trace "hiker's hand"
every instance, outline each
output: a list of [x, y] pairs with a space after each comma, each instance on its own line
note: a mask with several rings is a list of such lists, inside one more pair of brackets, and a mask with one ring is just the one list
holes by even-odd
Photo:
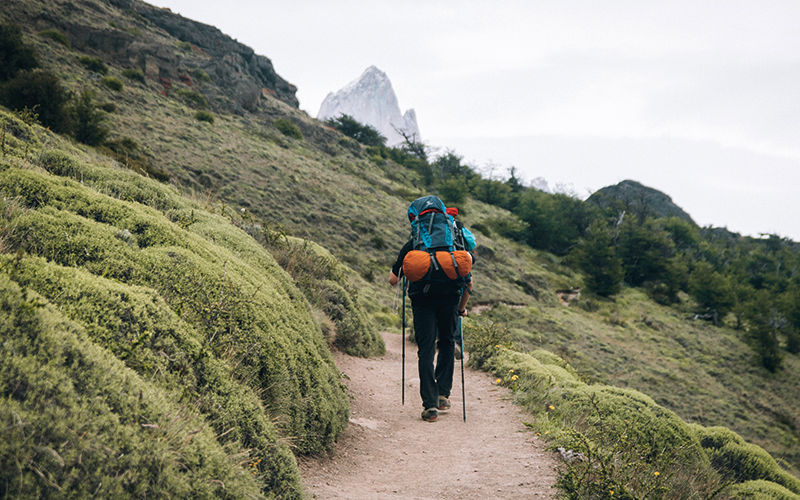
[[397, 285], [397, 284], [399, 280], [398, 276], [396, 275], [391, 271], [390, 272], [389, 282], [392, 287], [393, 286]]
[[466, 307], [465, 309], [458, 311], [458, 315], [462, 317], [467, 317], [468, 315], [468, 311], [467, 313]]

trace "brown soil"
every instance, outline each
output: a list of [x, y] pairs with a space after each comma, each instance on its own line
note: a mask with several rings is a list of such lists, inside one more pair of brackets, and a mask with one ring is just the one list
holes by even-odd
[[460, 364], [457, 360], [451, 411], [439, 414], [438, 422], [424, 422], [420, 417], [422, 407], [418, 389], [416, 346], [406, 342], [406, 378], [405, 405], [401, 405], [401, 365], [402, 339], [401, 335], [385, 333], [387, 354], [381, 358], [365, 359], [336, 353], [337, 366], [350, 379], [346, 381], [352, 399], [350, 424], [333, 451], [327, 456], [303, 458], [299, 461], [305, 490], [311, 498], [363, 500], [370, 499], [459, 499], [470, 500], [547, 498], [555, 495], [556, 463], [554, 454], [544, 450], [544, 443], [521, 423], [533, 418], [508, 401], [508, 390], [495, 385], [488, 374], [466, 368], [466, 423], [463, 419]]

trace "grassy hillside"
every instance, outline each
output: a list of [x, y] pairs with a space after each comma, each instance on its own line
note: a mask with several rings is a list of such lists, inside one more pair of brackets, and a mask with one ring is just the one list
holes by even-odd
[[483, 316], [507, 325], [517, 343], [530, 349], [543, 348], [557, 353], [577, 369], [585, 380], [639, 390], [649, 395], [659, 404], [675, 412], [685, 420], [707, 426], [726, 426], [790, 464], [795, 474], [800, 463], [800, 436], [797, 417], [800, 413], [795, 374], [800, 373], [800, 359], [787, 355], [785, 371], [773, 374], [759, 365], [742, 333], [727, 327], [718, 328], [707, 322], [692, 319], [690, 303], [685, 310], [661, 306], [648, 299], [643, 291], [628, 289], [614, 301], [581, 298], [571, 302], [569, 306], [512, 308], [496, 307]]
[[[13, 300], [4, 313], [16, 318], [38, 303], [44, 318], [13, 345], [62, 334], [47, 322], [65, 323], [76, 338], [73, 350], [99, 349], [103, 367], [115, 365], [115, 383], [145, 384], [140, 400], [151, 412], [134, 418], [127, 401], [97, 411], [121, 422], [113, 433], [153, 432], [168, 425], [161, 416], [180, 414], [210, 431], [208, 445], [230, 462], [202, 470], [178, 460], [170, 470], [169, 487], [153, 482], [147, 495], [169, 495], [195, 473], [225, 483], [245, 470], [234, 496], [271, 495], [294, 499], [301, 495], [292, 452], [312, 453], [329, 447], [347, 423], [347, 402], [328, 348], [334, 343], [356, 355], [379, 355], [383, 348], [374, 326], [400, 329], [391, 308], [395, 292], [385, 285], [386, 274], [407, 234], [407, 202], [426, 193], [423, 179], [414, 171], [378, 156], [299, 111], [283, 88], [255, 78], [242, 55], [239, 75], [201, 39], [187, 40], [170, 23], [171, 15], [136, 1], [53, 2], [12, 0], [0, 15], [23, 26], [24, 41], [37, 50], [42, 68], [54, 72], [75, 96], [90, 88], [111, 132], [103, 146], [87, 149], [2, 111], [3, 155], [0, 165], [2, 274]], [[498, 222], [514, 220], [505, 210], [469, 199], [459, 206], [462, 220], [475, 231], [478, 241], [473, 304], [486, 308], [480, 316], [507, 324], [518, 347], [554, 351], [576, 370], [575, 384], [597, 382], [626, 391], [643, 391], [660, 410], [688, 422], [730, 428], [795, 468], [800, 467], [798, 357], [787, 353], [784, 370], [774, 374], [758, 367], [739, 331], [691, 320], [689, 298], [674, 307], [658, 306], [637, 289], [627, 289], [614, 300], [581, 298], [564, 307], [555, 292], [581, 286], [583, 278], [559, 258], [497, 235]], [[1, 459], [30, 458], [18, 487], [35, 497], [43, 477], [62, 487], [66, 477], [84, 478], [67, 456], [62, 433], [49, 433], [42, 418], [38, 455], [6, 448]], [[54, 360], [53, 374], [77, 387], [76, 394], [54, 399], [53, 412], [93, 393], [79, 369], [60, 374]], [[34, 415], [43, 393], [30, 392], [3, 416]], [[145, 475], [150, 451], [142, 449], [141, 461], [122, 466], [111, 463], [97, 474], [111, 478], [128, 466]], [[123, 87], [108, 86], [82, 57], [99, 58]], [[7, 372], [4, 396], [12, 402], [20, 375]], [[43, 476], [38, 465], [60, 455]], [[43, 31], [61, 33], [70, 44], [65, 45]], [[235, 90], [263, 84], [257, 95]], [[9, 348], [2, 353], [11, 361], [22, 351]], [[98, 444], [115, 440], [99, 430]], [[123, 481], [114, 486], [135, 495]], [[218, 33], [207, 40], [231, 40]], [[699, 432], [680, 430], [691, 439]]]
[[[5, 485], [23, 496], [36, 495], [41, 487], [33, 478], [47, 466], [47, 482], [57, 485], [95, 481], [113, 491], [160, 496], [178, 494], [191, 483], [190, 495], [220, 495], [228, 474], [242, 482], [234, 497], [279, 493], [285, 499], [302, 495], [291, 447], [304, 454], [323, 450], [332, 444], [347, 424], [348, 403], [327, 343], [305, 296], [263, 246], [224, 217], [212, 214], [168, 187], [112, 165], [102, 157], [82, 154], [51, 133], [28, 126], [4, 112], [0, 119], [14, 134], [6, 137], [7, 153], [0, 163], [0, 190], [3, 194], [2, 267], [7, 299], [4, 355], [4, 419], [10, 439], [20, 425], [37, 438], [26, 445], [40, 451], [31, 457], [16, 439], [3, 440], [2, 460], [30, 464]], [[81, 467], [75, 442], [62, 439], [72, 426], [50, 429], [62, 416], [82, 420], [84, 426], [97, 426], [97, 447], [132, 456], [124, 465], [109, 461], [91, 474]], [[122, 470], [148, 477], [154, 450], [134, 443], [149, 439], [153, 431], [171, 447], [175, 463], [147, 486], [135, 484], [134, 478], [117, 477]], [[110, 422], [94, 421], [92, 401], [110, 389], [131, 398], [96, 411]], [[205, 446], [220, 457], [220, 464], [205, 464], [205, 449], [184, 449], [200, 430], [207, 433]], [[192, 490], [194, 473], [207, 478], [206, 492]], [[99, 444], [116, 442], [120, 432], [134, 441], [122, 448]], [[53, 354], [38, 351], [34, 346], [58, 343]], [[104, 376], [93, 382], [91, 365]], [[51, 450], [58, 467], [41, 450]], [[83, 355], [97, 360], [84, 367]], [[128, 411], [134, 402], [146, 410]], [[45, 375], [33, 376], [39, 363]]]
[[471, 365], [491, 371], [498, 377], [495, 383], [511, 388], [517, 401], [534, 414], [534, 421], [526, 424], [552, 443], [552, 448], [560, 452], [564, 462], [559, 475], [558, 486], [565, 498], [643, 498], [662, 499], [721, 498], [800, 499], [800, 479], [787, 472], [764, 450], [749, 443], [727, 428], [689, 424], [641, 392], [597, 383], [587, 384], [581, 380], [574, 368], [552, 353], [540, 349], [524, 352], [514, 347], [506, 330], [491, 321], [470, 321], [464, 330]]

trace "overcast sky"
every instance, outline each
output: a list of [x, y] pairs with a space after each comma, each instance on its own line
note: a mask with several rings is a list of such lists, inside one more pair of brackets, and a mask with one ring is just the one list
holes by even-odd
[[157, 0], [155, 4], [216, 27], [273, 60], [277, 73], [298, 87], [300, 107], [315, 117], [325, 96], [354, 80], [371, 64], [389, 75], [403, 111], [415, 108], [423, 140], [443, 151], [449, 147], [480, 168], [491, 162], [501, 174], [514, 165], [527, 181], [543, 176], [550, 185], [569, 185], [580, 195], [630, 178], [665, 192], [700, 224], [722, 227], [745, 234], [774, 233], [800, 240], [800, 1], [642, 1], [398, 1], [358, 0], [345, 1]]

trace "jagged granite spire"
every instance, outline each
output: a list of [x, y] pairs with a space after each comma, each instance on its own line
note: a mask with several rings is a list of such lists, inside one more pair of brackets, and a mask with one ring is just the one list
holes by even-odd
[[370, 66], [358, 79], [350, 83], [335, 93], [329, 93], [322, 103], [317, 118], [323, 120], [345, 114], [350, 115], [359, 122], [373, 126], [383, 135], [387, 138], [387, 145], [392, 146], [403, 142], [403, 136], [394, 129], [402, 130], [410, 137], [414, 135], [417, 141], [421, 140], [415, 112], [412, 108], [402, 114], [390, 80], [386, 74], [375, 66]]

